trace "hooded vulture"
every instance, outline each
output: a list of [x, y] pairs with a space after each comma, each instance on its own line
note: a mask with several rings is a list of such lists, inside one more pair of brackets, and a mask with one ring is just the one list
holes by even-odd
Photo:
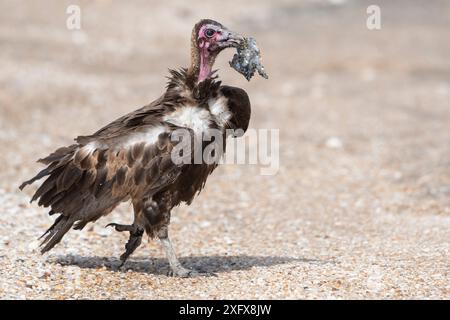
[[207, 178], [217, 166], [217, 162], [173, 161], [173, 154], [182, 139], [174, 139], [174, 133], [181, 129], [194, 140], [213, 130], [220, 131], [222, 138], [201, 142], [197, 147], [182, 149], [182, 160], [193, 160], [196, 149], [205, 150], [209, 144], [225, 140], [229, 129], [246, 131], [250, 117], [250, 101], [244, 89], [222, 85], [212, 70], [216, 58], [223, 49], [233, 47], [237, 48], [243, 37], [229, 30], [216, 21], [205, 19], [194, 25], [191, 40], [191, 63], [188, 69], [171, 70], [166, 90], [157, 100], [112, 122], [91, 135], [77, 137], [74, 144], [60, 148], [38, 162], [47, 166], [35, 176], [21, 185], [20, 189], [40, 179], [44, 179], [30, 201], [38, 200], [38, 206], [49, 207], [49, 215], [58, 214], [53, 224], [43, 235], [41, 253], [47, 252], [55, 246], [71, 228], [78, 230], [108, 214], [122, 201], [131, 201], [134, 212], [134, 222], [130, 225], [112, 223], [108, 225], [120, 232], [129, 232], [129, 239], [120, 258], [123, 264], [140, 244], [144, 232], [150, 237], [159, 239], [170, 264], [170, 275], [185, 277], [194, 275], [198, 272], [184, 268], [177, 259], [169, 239], [168, 230], [172, 208], [182, 203], [190, 204], [195, 196], [204, 186]]

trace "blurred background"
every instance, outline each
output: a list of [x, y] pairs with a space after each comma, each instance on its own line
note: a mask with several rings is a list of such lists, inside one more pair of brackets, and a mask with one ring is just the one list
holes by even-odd
[[[449, 298], [450, 156], [450, 2], [446, 0], [357, 1], [353, 0], [212, 1], [105, 1], [22, 1], [0, 0], [0, 239], [0, 298], [435, 298]], [[213, 18], [233, 30], [257, 39], [270, 80], [256, 77], [249, 83], [227, 65], [234, 51], [223, 52], [216, 63], [223, 82], [246, 89], [252, 102], [251, 128], [280, 129], [280, 170], [276, 176], [260, 176], [258, 166], [223, 166], [216, 170], [193, 205], [174, 209], [171, 228], [175, 247], [185, 266], [218, 273], [218, 278], [175, 279], [166, 277], [167, 263], [158, 245], [151, 241], [140, 248], [128, 264], [128, 272], [117, 271], [118, 259], [128, 236], [102, 228], [108, 223], [132, 220], [129, 204], [81, 232], [71, 231], [56, 249], [43, 258], [36, 250], [36, 238], [52, 223], [45, 210], [28, 204], [34, 186], [21, 193], [17, 186], [41, 167], [34, 161], [79, 135], [90, 134], [107, 123], [159, 97], [163, 93], [168, 69], [189, 66], [190, 30], [200, 18]], [[66, 8], [73, 3], [81, 8], [81, 30], [68, 30]], [[381, 30], [367, 29], [367, 7], [373, 3], [381, 8]]]

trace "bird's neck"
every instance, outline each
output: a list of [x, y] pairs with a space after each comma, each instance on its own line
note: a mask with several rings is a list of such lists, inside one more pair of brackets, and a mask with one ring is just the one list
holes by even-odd
[[200, 55], [200, 63], [198, 77], [197, 82], [201, 82], [207, 79], [211, 76], [212, 67], [213, 63], [211, 60], [212, 59], [207, 51], [208, 50], [204, 50], [207, 52], [201, 52]]
[[198, 48], [193, 45], [191, 51], [191, 65], [188, 71], [189, 74], [196, 78], [196, 82], [199, 83], [205, 80], [210, 78], [212, 74], [212, 68], [215, 61], [216, 56], [210, 53], [207, 48]]

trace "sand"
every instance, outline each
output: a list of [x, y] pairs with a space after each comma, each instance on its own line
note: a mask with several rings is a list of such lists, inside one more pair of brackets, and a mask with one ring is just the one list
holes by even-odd
[[[246, 299], [414, 299], [450, 299], [449, 261], [450, 195], [450, 42], [446, 41], [450, 23], [450, 4], [446, 1], [377, 1], [382, 10], [382, 30], [369, 31], [366, 27], [368, 1], [259, 1], [233, 2], [213, 1], [165, 2], [147, 1], [120, 2], [100, 1], [80, 2], [82, 10], [82, 29], [74, 32], [66, 29], [66, 7], [70, 2], [56, 1], [0, 1], [0, 298], [53, 299]], [[40, 168], [35, 160], [70, 142], [78, 135], [89, 134], [110, 121], [153, 100], [163, 92], [167, 70], [188, 65], [190, 32], [195, 21], [210, 16], [237, 31], [257, 38], [270, 79], [255, 78], [249, 83], [227, 65], [234, 52], [224, 52], [217, 63], [223, 82], [245, 88], [252, 101], [251, 129], [280, 129], [280, 167], [277, 175], [263, 176], [258, 165], [224, 165], [216, 170], [193, 205], [174, 208], [170, 232], [178, 255], [186, 267], [217, 273], [217, 277], [174, 278], [166, 276], [169, 266], [158, 243], [146, 240], [122, 270], [117, 270], [127, 235], [103, 228], [109, 222], [132, 222], [132, 208], [126, 204], [81, 232], [72, 230], [49, 255], [39, 255], [37, 239], [52, 222], [46, 210], [28, 202], [36, 185], [20, 193], [17, 186]]]

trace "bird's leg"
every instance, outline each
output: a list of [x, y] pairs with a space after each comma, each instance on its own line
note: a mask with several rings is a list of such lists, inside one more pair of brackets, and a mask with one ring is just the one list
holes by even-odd
[[205, 276], [218, 276], [213, 273], [204, 272], [202, 271], [200, 272], [193, 270], [188, 269], [183, 267], [177, 258], [168, 235], [168, 227], [164, 225], [157, 233], [159, 239], [163, 248], [168, 259], [169, 263], [171, 269], [168, 274], [169, 276], [188, 277], [196, 276], [200, 275]]
[[145, 217], [159, 239], [166, 255], [168, 259], [171, 270], [169, 271], [169, 275], [183, 277], [187, 277], [195, 275], [195, 272], [187, 269], [183, 267], [177, 258], [168, 235], [168, 225], [170, 221], [170, 210], [167, 205], [170, 201], [168, 199], [164, 198], [165, 194], [161, 194], [160, 196], [154, 199], [146, 199], [144, 202], [144, 208], [143, 212]]
[[157, 233], [159, 239], [163, 248], [168, 259], [171, 270], [169, 271], [168, 275], [172, 276], [187, 277], [194, 276], [198, 274], [196, 271], [187, 269], [183, 267], [177, 258], [168, 235], [168, 227], [164, 225]]
[[142, 236], [144, 232], [143, 228], [136, 227], [135, 231], [131, 232], [130, 231], [130, 236], [128, 241], [125, 246], [126, 251], [119, 257], [122, 262], [119, 268], [123, 266], [128, 258], [136, 249], [141, 244]]
[[131, 225], [123, 225], [115, 223], [110, 223], [105, 227], [112, 226], [116, 229], [114, 230], [121, 232], [126, 231], [130, 232], [130, 236], [128, 241], [125, 246], [125, 251], [120, 257], [121, 263], [119, 267], [120, 268], [123, 266], [128, 258], [136, 249], [141, 243], [143, 232], [144, 234], [144, 229], [138, 226], [136, 222]]
[[[187, 269], [183, 267], [177, 258], [168, 235], [168, 226], [170, 222], [171, 197], [170, 193], [162, 193], [150, 199], [145, 199], [143, 213], [152, 230], [152, 234], [158, 237], [168, 260], [171, 269], [168, 274], [169, 276], [188, 277], [199, 275], [197, 271]], [[202, 273], [203, 275], [207, 275], [206, 273]]]

